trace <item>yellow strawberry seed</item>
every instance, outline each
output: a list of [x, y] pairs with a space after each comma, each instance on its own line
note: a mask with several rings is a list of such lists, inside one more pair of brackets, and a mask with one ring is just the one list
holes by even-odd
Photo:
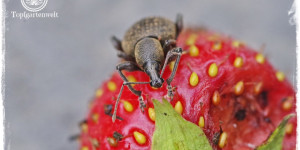
[[220, 94], [217, 90], [215, 91], [214, 92], [212, 98], [212, 102], [215, 106], [219, 104], [221, 100]]
[[282, 109], [286, 111], [289, 111], [293, 106], [293, 98], [292, 97], [288, 97], [287, 99], [283, 101], [282, 105]]
[[255, 95], [258, 95], [262, 90], [263, 84], [264, 83], [260, 82], [255, 85], [253, 90]]
[[190, 85], [194, 87], [195, 86], [199, 83], [199, 79], [198, 75], [194, 72], [192, 72], [192, 73], [189, 80], [190, 81]]
[[115, 138], [109, 137], [107, 138], [107, 142], [108, 142], [110, 146], [115, 147], [119, 144], [118, 143]]
[[190, 46], [189, 51], [190, 56], [195, 57], [199, 55], [199, 50], [195, 45], [191, 45], [193, 46]]
[[261, 64], [263, 64], [265, 62], [265, 58], [263, 54], [259, 53], [255, 56], [256, 61]]
[[175, 64], [175, 61], [171, 61], [169, 67], [169, 68], [172, 72]]
[[201, 128], [203, 128], [205, 125], [205, 121], [203, 116], [202, 115], [199, 119], [199, 122], [198, 123]]
[[262, 90], [263, 84], [264, 83], [261, 82], [257, 83], [254, 87], [254, 94], [256, 95], [260, 94]]
[[99, 114], [95, 113], [92, 115], [92, 120], [96, 123], [98, 123], [99, 118]]
[[133, 105], [129, 102], [124, 100], [122, 101], [124, 109], [128, 112], [132, 112], [133, 110]]
[[288, 123], [286, 126], [285, 132], [287, 133], [285, 134], [291, 134], [293, 130], [293, 124], [292, 123]]
[[232, 46], [236, 48], [238, 48], [243, 44], [239, 41], [236, 40], [232, 42]]
[[243, 66], [243, 61], [242, 57], [237, 57], [234, 61], [234, 66], [237, 68], [239, 68]]
[[222, 46], [221, 42], [214, 42], [213, 46], [212, 47], [213, 50], [219, 50], [223, 47]]
[[108, 89], [113, 92], [114, 91], [118, 88], [117, 87], [116, 85], [113, 81], [109, 81], [107, 84]]
[[88, 127], [87, 123], [82, 123], [80, 126], [83, 133], [87, 133], [88, 131]]
[[228, 133], [224, 132], [222, 133], [221, 134], [219, 140], [218, 146], [221, 148], [224, 148], [227, 142], [227, 134]]
[[276, 71], [276, 76], [279, 82], [280, 80], [280, 82], [284, 81], [285, 77], [284, 73], [280, 71], [278, 71], [277, 73]]
[[197, 38], [197, 35], [195, 34], [191, 34], [188, 38], [186, 42], [186, 45], [194, 45]]
[[99, 148], [100, 144], [98, 140], [94, 138], [91, 138], [91, 142], [93, 146], [93, 147], [98, 148]]
[[210, 77], [215, 77], [218, 73], [218, 67], [216, 63], [213, 63], [209, 66], [208, 73]]
[[180, 114], [182, 114], [183, 110], [183, 106], [181, 102], [179, 100], [175, 105], [174, 109], [176, 109], [174, 110]]
[[240, 81], [235, 85], [234, 89], [234, 93], [237, 95], [241, 95], [244, 91], [244, 82], [242, 81]]
[[[129, 82], [137, 82], [136, 78], [134, 76], [130, 75], [127, 77], [127, 78]], [[135, 84], [130, 84], [133, 86], [135, 86]]]
[[84, 146], [80, 149], [83, 150], [88, 150], [90, 149], [86, 146]]
[[98, 89], [95, 94], [96, 97], [101, 97], [102, 96], [104, 91], [102, 90], [104, 89]]
[[137, 131], [134, 131], [133, 135], [134, 133], [134, 137], [137, 142], [138, 143], [142, 145], [146, 143], [146, 139], [145, 135], [144, 135], [141, 133]]
[[151, 108], [151, 106], [148, 110], [148, 114], [150, 119], [153, 121], [155, 121], [155, 113], [154, 108]]

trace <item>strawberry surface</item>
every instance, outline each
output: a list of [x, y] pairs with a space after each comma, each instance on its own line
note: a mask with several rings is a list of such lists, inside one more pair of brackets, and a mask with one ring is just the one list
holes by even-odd
[[[283, 73], [274, 69], [262, 54], [252, 49], [243, 43], [226, 36], [202, 29], [190, 29], [183, 31], [177, 40], [177, 46], [184, 48], [184, 53], [181, 58], [175, 78], [171, 84], [175, 87], [173, 100], [168, 99], [176, 111], [181, 114], [183, 118], [198, 125], [202, 128], [214, 149], [224, 149], [229, 150], [236, 149], [240, 150], [254, 149], [263, 143], [275, 129], [282, 119], [288, 114], [295, 112], [295, 93], [292, 87], [285, 78]], [[118, 107], [117, 120], [113, 123], [111, 118], [115, 101], [119, 92], [123, 81], [116, 71], [96, 92], [94, 100], [90, 103], [90, 111], [85, 121], [81, 123], [81, 127], [82, 131], [80, 136], [81, 146], [81, 150], [126, 149], [132, 149], [136, 150], [151, 149], [151, 140], [155, 127], [155, 114], [152, 100], [156, 99], [160, 100], [167, 96], [167, 85], [165, 82], [162, 87], [156, 89], [147, 84], [139, 85], [134, 85], [134, 89], [141, 90], [147, 106], [144, 113], [139, 109], [138, 98], [125, 87]], [[286, 134], [284, 139], [283, 148], [285, 150], [295, 149], [296, 141], [296, 116], [288, 122], [286, 129]], [[123, 71], [130, 81], [149, 81], [149, 77], [145, 73], [140, 71], [130, 72]], [[168, 78], [171, 72], [173, 62], [170, 62], [163, 77], [164, 79]]]

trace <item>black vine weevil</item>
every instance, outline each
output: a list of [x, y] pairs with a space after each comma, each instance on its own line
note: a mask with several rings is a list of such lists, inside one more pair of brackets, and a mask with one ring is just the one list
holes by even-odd
[[[172, 56], [177, 56], [174, 67], [170, 76], [166, 81], [167, 82], [168, 96], [171, 97], [173, 96], [173, 89], [171, 83], [175, 75], [179, 62], [182, 53], [182, 49], [180, 47], [176, 47], [176, 40], [183, 27], [182, 15], [177, 15], [176, 21], [175, 23], [165, 18], [159, 17], [148, 17], [141, 20], [137, 22], [131, 27], [127, 31], [122, 42], [114, 36], [112, 38], [112, 42], [114, 46], [118, 51], [118, 56], [126, 60], [126, 61], [119, 64], [115, 67], [124, 81], [119, 94], [117, 98], [112, 119], [114, 123], [116, 117], [117, 107], [125, 84], [132, 92], [139, 97], [140, 107], [142, 111], [145, 106], [142, 95], [142, 92], [134, 89], [130, 84], [149, 84], [153, 87], [157, 88], [161, 87], [164, 81], [162, 78], [165, 68]], [[150, 82], [129, 82], [125, 76], [122, 72], [122, 70], [133, 71], [144, 71], [150, 78]]]

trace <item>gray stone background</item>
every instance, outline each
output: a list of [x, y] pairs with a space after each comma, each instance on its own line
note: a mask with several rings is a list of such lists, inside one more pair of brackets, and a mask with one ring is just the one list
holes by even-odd
[[203, 0], [175, 1], [147, 1], [133, 0], [129, 1], [71, 0], [48, 0], [47, 7], [40, 12], [50, 12], [55, 11], [59, 13], [59, 18], [54, 19], [46, 18], [23, 20], [12, 18], [11, 11], [25, 12], [19, 0], [5, 0], [6, 7], [5, 38], [5, 96], [4, 100], [5, 108], [6, 149], [15, 150], [69, 150], [78, 149], [77, 143], [68, 141], [68, 137], [79, 132], [78, 122], [86, 116], [88, 109], [88, 102], [93, 95], [95, 90], [114, 70], [118, 59], [109, 39], [114, 34], [122, 38], [126, 29], [139, 19], [146, 16], [159, 15], [174, 19], [178, 12], [183, 13], [185, 26], [192, 25], [203, 25], [246, 42], [254, 48], [258, 49], [263, 44], [267, 44], [264, 52], [276, 68], [285, 72], [291, 82], [295, 86], [296, 48], [296, 39], [295, 26], [290, 26], [288, 12], [292, 6], [293, 0], [258, 0], [244, 1], [236, 0], [226, 1], [222, 0], [208, 1]]

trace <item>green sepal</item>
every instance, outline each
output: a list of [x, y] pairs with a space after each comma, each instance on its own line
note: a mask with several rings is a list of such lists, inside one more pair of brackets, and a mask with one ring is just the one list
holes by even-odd
[[187, 121], [179, 114], [174, 110], [172, 106], [167, 100], [163, 99], [161, 104], [157, 99], [153, 101], [155, 112], [155, 129], [152, 141], [152, 150], [199, 150], [197, 149], [206, 150], [213, 150], [206, 136], [200, 127], [196, 125], [191, 122]]
[[266, 142], [258, 147], [257, 150], [280, 150], [282, 149], [283, 139], [285, 135], [285, 128], [287, 123], [290, 118], [295, 116], [294, 114], [290, 114], [290, 115], [285, 116], [281, 123], [278, 126], [271, 135]]

